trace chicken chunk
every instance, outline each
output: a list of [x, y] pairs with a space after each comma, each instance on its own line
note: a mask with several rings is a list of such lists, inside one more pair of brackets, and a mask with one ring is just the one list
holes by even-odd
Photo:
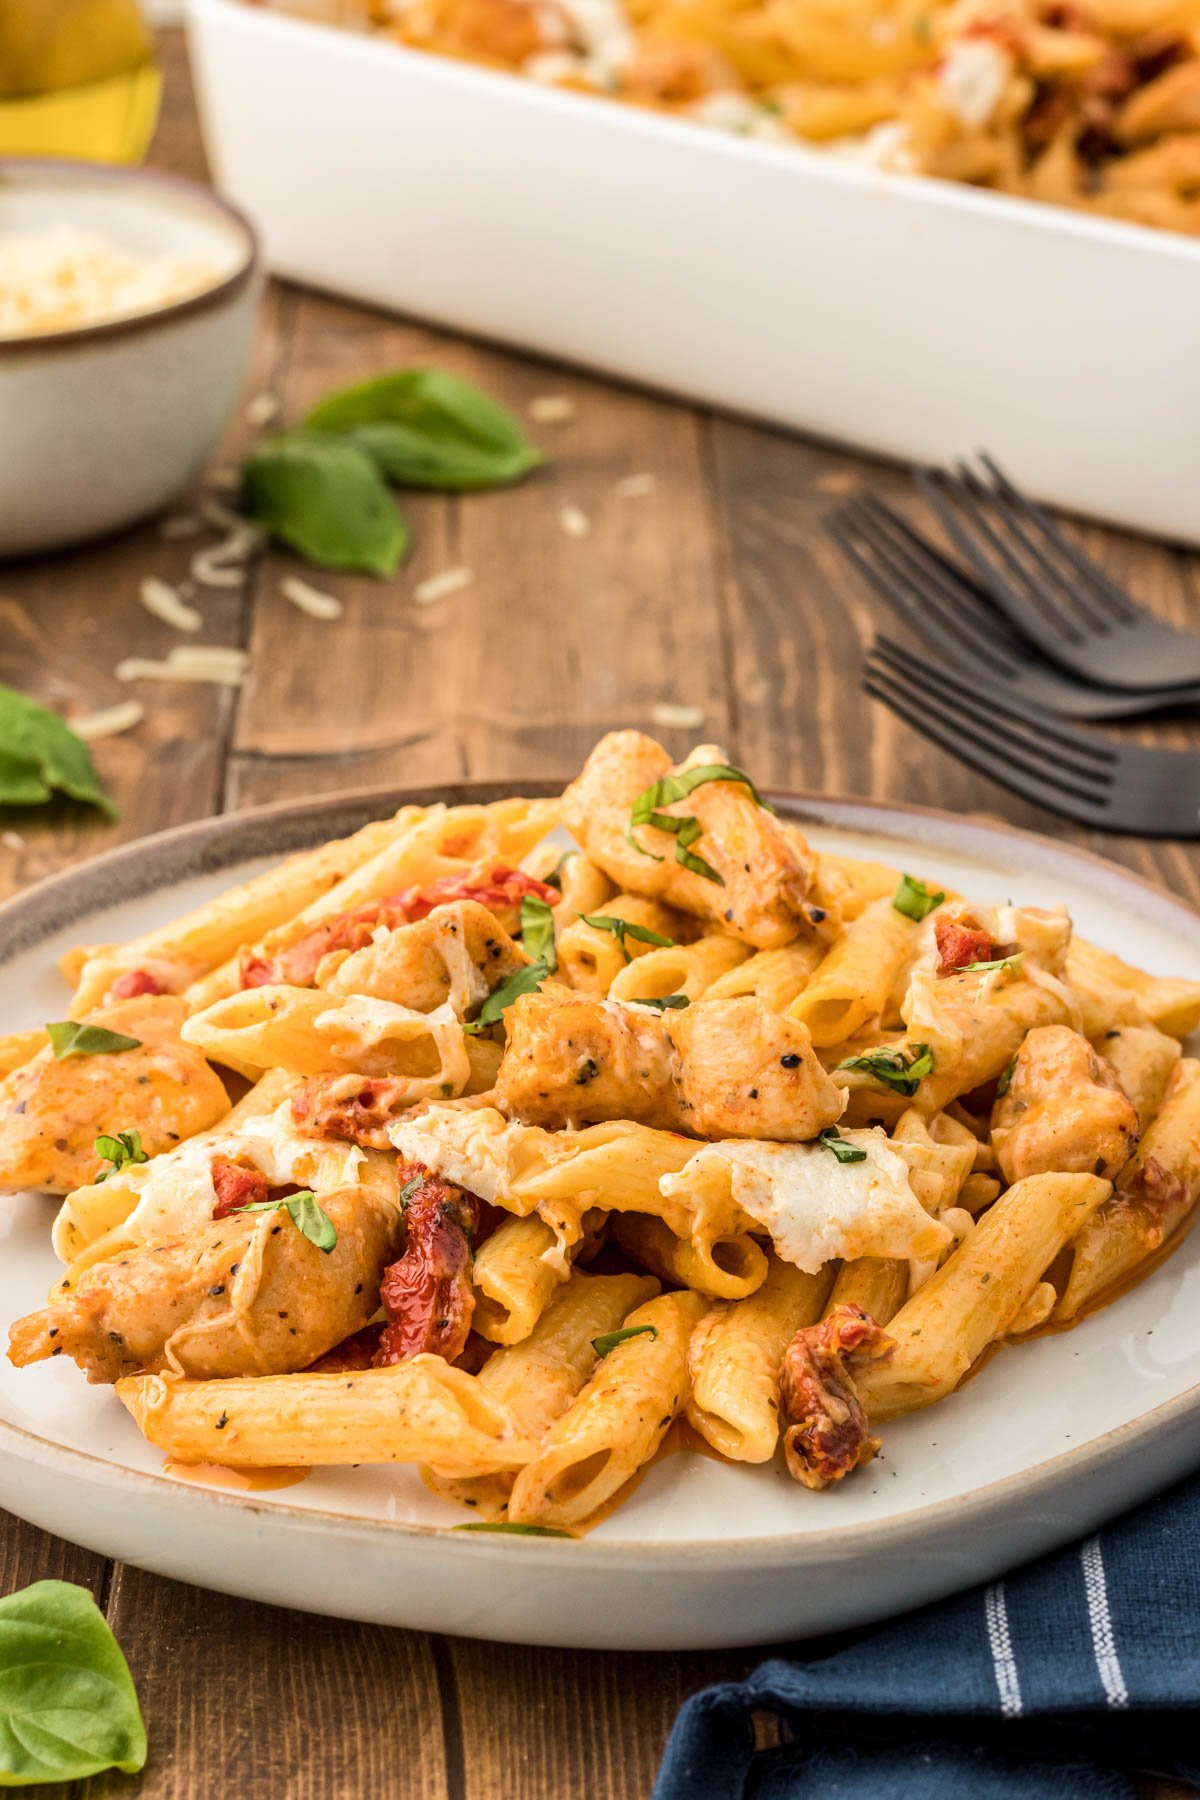
[[[827, 912], [811, 898], [816, 864], [798, 831], [786, 832], [742, 782], [713, 780], [696, 787], [685, 799], [655, 809], [669, 816], [696, 819], [702, 829], [689, 850], [676, 835], [643, 823], [631, 833], [640, 849], [629, 838], [634, 801], [657, 781], [673, 773], [724, 762], [724, 752], [713, 746], [700, 747], [674, 772], [667, 752], [655, 741], [633, 730], [607, 734], [592, 752], [579, 776], [564, 792], [564, 820], [590, 858], [624, 891], [654, 898], [689, 913], [756, 948], [776, 948], [825, 924]], [[676, 859], [680, 851], [708, 863], [717, 881]]]
[[[321, 985], [336, 996], [365, 995], [430, 1013], [448, 1002], [464, 1018], [497, 986], [530, 960], [485, 904], [472, 899], [440, 905], [420, 921], [384, 932], [336, 962], [331, 956], [318, 970]], [[557, 901], [555, 890], [547, 890]]]
[[817, 1061], [806, 1026], [776, 1014], [755, 996], [699, 1003], [683, 1010], [659, 1014], [635, 1005], [545, 990], [519, 999], [506, 1012], [507, 1044], [496, 1081], [495, 1102], [509, 1117], [548, 1128], [624, 1119], [710, 1138], [749, 1137], [788, 1141], [811, 1139], [840, 1116], [843, 1094]]
[[1002, 1172], [1009, 1184], [1031, 1175], [1054, 1172], [1094, 1174], [1112, 1179], [1124, 1165], [1138, 1142], [1138, 1114], [1112, 1069], [1092, 1048], [1085, 1038], [1064, 1025], [1045, 1025], [1029, 1032], [1018, 1054], [1007, 1090], [994, 1107], [991, 1134]]
[[94, 1382], [113, 1382], [136, 1369], [174, 1369], [201, 1379], [296, 1371], [305, 1367], [367, 1324], [379, 1305], [382, 1275], [404, 1239], [400, 1198], [354, 1187], [323, 1194], [320, 1201], [338, 1236], [328, 1254], [302, 1234], [285, 1210], [232, 1214], [194, 1233], [156, 1242], [87, 1270], [70, 1297], [15, 1322], [10, 1333], [9, 1360], [21, 1367], [62, 1353], [73, 1358]]
[[63, 1195], [95, 1180], [105, 1160], [94, 1149], [97, 1135], [137, 1130], [145, 1153], [151, 1157], [210, 1127], [229, 1110], [229, 1098], [219, 1077], [199, 1050], [182, 1042], [179, 1032], [188, 1011], [184, 1001], [172, 996], [138, 996], [91, 1012], [87, 1022], [138, 1040], [137, 1048], [57, 1059], [49, 1046], [0, 1081], [0, 1192], [32, 1188]]

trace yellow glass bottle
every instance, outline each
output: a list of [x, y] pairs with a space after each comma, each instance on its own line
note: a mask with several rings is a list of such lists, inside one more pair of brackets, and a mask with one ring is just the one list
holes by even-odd
[[157, 119], [161, 80], [152, 60], [153, 44], [137, 0], [0, 0], [0, 155], [61, 156], [104, 161], [138, 161], [146, 151]]

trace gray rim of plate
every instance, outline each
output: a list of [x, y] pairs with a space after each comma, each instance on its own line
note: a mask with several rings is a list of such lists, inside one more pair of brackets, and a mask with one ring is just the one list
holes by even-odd
[[[511, 797], [550, 797], [562, 791], [563, 782], [516, 778], [359, 790], [298, 802], [279, 803], [192, 822], [114, 848], [75, 868], [55, 873], [0, 905], [0, 967], [91, 912], [268, 854], [279, 858], [347, 834], [408, 804], [473, 804]], [[887, 1518], [817, 1531], [746, 1538], [719, 1537], [676, 1543], [647, 1540], [552, 1539], [464, 1534], [457, 1541], [481, 1556], [521, 1545], [521, 1554], [556, 1564], [563, 1557], [604, 1564], [637, 1552], [649, 1560], [672, 1564], [733, 1554], [745, 1566], [774, 1567], [786, 1559], [790, 1568], [875, 1547], [895, 1553], [924, 1536], [951, 1508], [960, 1527], [966, 1511], [981, 1527], [1014, 1499], [1045, 1506], [1059, 1489], [1087, 1471], [1094, 1475], [1200, 1412], [1200, 1385], [1082, 1445], [968, 1493]], [[993, 860], [1008, 846], [1018, 850], [1024, 870], [1079, 877], [1081, 869], [1099, 891], [1130, 904], [1155, 923], [1200, 937], [1200, 916], [1167, 890], [1088, 852], [1000, 822], [964, 818], [934, 809], [795, 791], [770, 790], [768, 796], [784, 815], [799, 823], [860, 832]], [[56, 1443], [0, 1418], [0, 1444], [12, 1455], [110, 1486], [156, 1490], [183, 1514], [216, 1507], [263, 1514], [345, 1540], [385, 1532], [422, 1540], [442, 1535], [446, 1527], [380, 1519], [194, 1487]]]

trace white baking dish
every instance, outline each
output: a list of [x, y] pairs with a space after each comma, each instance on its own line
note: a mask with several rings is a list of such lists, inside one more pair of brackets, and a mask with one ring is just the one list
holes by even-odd
[[984, 446], [1043, 499], [1139, 528], [1200, 543], [1200, 242], [929, 180], [878, 173], [807, 149], [746, 140], [224, 0], [190, 0], [191, 43], [208, 146], [218, 181], [262, 226], [272, 267], [301, 281], [904, 459], [940, 460]]

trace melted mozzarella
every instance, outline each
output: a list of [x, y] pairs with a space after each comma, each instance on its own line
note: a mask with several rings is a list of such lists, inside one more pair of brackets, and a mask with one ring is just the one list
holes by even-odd
[[726, 1175], [734, 1202], [769, 1235], [780, 1257], [802, 1270], [814, 1273], [833, 1259], [872, 1256], [907, 1258], [935, 1256], [950, 1242], [951, 1233], [925, 1211], [911, 1189], [907, 1167], [880, 1129], [842, 1131], [842, 1139], [867, 1153], [862, 1162], [842, 1163], [820, 1143], [785, 1144], [757, 1141], [725, 1141], [700, 1148], [679, 1173], [660, 1177], [659, 1189], [666, 1198], [689, 1204], [692, 1187]]
[[464, 1110], [433, 1106], [414, 1118], [398, 1121], [390, 1127], [388, 1135], [403, 1159], [417, 1161], [446, 1180], [493, 1204], [500, 1203], [515, 1211], [507, 1192], [516, 1152], [521, 1142], [546, 1136], [537, 1129], [508, 1122], [492, 1107]]

